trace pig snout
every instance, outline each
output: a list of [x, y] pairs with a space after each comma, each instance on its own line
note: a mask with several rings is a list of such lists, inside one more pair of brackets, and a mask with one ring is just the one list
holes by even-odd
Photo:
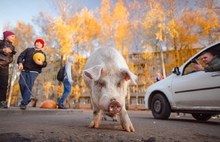
[[121, 112], [122, 107], [120, 103], [114, 99], [111, 99], [111, 103], [109, 104], [108, 109], [109, 116], [114, 116], [119, 113]]
[[106, 95], [102, 96], [102, 97], [99, 102], [99, 106], [105, 110], [107, 115], [111, 117], [115, 116], [116, 114], [120, 113], [120, 112], [122, 108], [122, 106], [115, 98], [111, 99]]

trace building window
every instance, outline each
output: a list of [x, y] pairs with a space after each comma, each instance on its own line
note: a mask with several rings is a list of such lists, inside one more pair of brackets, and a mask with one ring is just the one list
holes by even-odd
[[144, 102], [144, 98], [138, 98], [138, 104], [146, 104]]
[[90, 98], [85, 98], [85, 104], [90, 104], [91, 103]]

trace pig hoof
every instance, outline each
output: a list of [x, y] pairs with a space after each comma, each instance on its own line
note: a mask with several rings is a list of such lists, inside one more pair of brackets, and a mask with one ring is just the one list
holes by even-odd
[[135, 130], [133, 126], [123, 126], [124, 129], [128, 132], [135, 132]]
[[89, 126], [91, 128], [99, 128], [99, 124], [95, 124], [94, 121], [92, 121]]
[[95, 127], [94, 126], [94, 122], [92, 121], [89, 126], [91, 128]]

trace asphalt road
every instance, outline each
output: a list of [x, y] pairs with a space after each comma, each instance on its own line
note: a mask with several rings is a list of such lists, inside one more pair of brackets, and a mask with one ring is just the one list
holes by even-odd
[[220, 118], [213, 118], [206, 122], [201, 122], [197, 121], [188, 114], [184, 115], [180, 113], [180, 117], [176, 117], [175, 113], [171, 115], [170, 119], [166, 120], [158, 120], [154, 119], [150, 111], [127, 111], [135, 128], [135, 132], [130, 133], [123, 130], [120, 125], [120, 122], [113, 122], [110, 117], [106, 121], [102, 121], [99, 129], [88, 128], [88, 126], [92, 117], [92, 110], [78, 110], [70, 109], [64, 110], [29, 108], [25, 111], [18, 108], [10, 108], [8, 109], [0, 109], [0, 142], [107, 142], [177, 142], [220, 142]]

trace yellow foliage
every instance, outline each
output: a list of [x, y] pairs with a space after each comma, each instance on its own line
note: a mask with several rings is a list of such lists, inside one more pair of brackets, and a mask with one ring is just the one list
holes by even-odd
[[122, 22], [126, 22], [127, 24], [128, 20], [127, 18], [129, 17], [129, 11], [128, 13], [126, 6], [125, 8], [123, 0], [119, 0], [115, 5], [115, 7], [113, 13], [113, 18], [114, 22], [118, 22], [119, 25], [121, 21]]
[[161, 41], [164, 40], [164, 35], [166, 26], [165, 23], [159, 23], [158, 26], [158, 30], [155, 34], [156, 38], [157, 39]]
[[16, 50], [18, 53], [22, 52], [25, 48], [29, 47], [33, 47], [33, 42], [35, 41], [35, 37], [32, 35], [35, 35], [34, 29], [32, 28], [34, 27], [29, 24], [26, 24], [22, 22], [17, 22], [17, 27], [14, 31], [16, 35], [16, 39], [14, 44], [13, 44], [16, 48], [17, 46]]
[[155, 1], [150, 1], [150, 9], [146, 14], [145, 20], [144, 24], [146, 28], [150, 28], [154, 26], [159, 23], [164, 23], [166, 19], [166, 16], [164, 12], [162, 7], [161, 7], [160, 3], [159, 3]]
[[71, 38], [72, 33], [70, 29], [69, 25], [66, 24], [61, 18], [57, 18], [55, 21], [55, 25], [54, 27], [56, 34], [57, 38], [58, 37], [61, 47], [60, 49], [61, 53], [61, 54], [65, 54], [69, 55], [69, 53], [73, 50], [71, 50], [73, 46], [72, 44], [73, 42], [72, 36]]
[[76, 13], [76, 17], [74, 22], [78, 23], [77, 24], [75, 31], [77, 35], [75, 41], [77, 43], [85, 42], [90, 41], [98, 37], [101, 30], [101, 28], [96, 20], [93, 15], [93, 12], [87, 10], [89, 9], [85, 8], [79, 13]]
[[213, 28], [214, 28], [218, 27], [219, 23], [219, 21], [217, 17], [218, 17], [215, 13], [211, 12], [208, 13], [211, 14], [205, 17], [204, 18], [204, 19], [201, 25], [202, 25], [203, 28], [204, 26], [203, 34], [206, 35], [211, 33]]
[[50, 89], [52, 84], [50, 83], [52, 82], [45, 82], [43, 85], [44, 90]]
[[81, 90], [79, 86], [77, 85], [76, 85], [72, 87], [72, 91], [71, 95], [75, 97], [74, 98], [75, 100], [79, 99], [81, 93], [80, 89]]
[[177, 28], [179, 28], [177, 24], [173, 18], [168, 24], [167, 27], [168, 31], [172, 38], [178, 38], [179, 36], [179, 29]]
[[102, 22], [103, 27], [108, 26], [110, 26], [111, 25], [113, 21], [110, 19], [112, 19], [110, 10], [111, 0], [102, 0], [100, 6], [101, 4], [101, 12], [100, 10], [101, 19], [100, 19]]
[[63, 84], [61, 83], [57, 88], [57, 96], [59, 99], [62, 95], [63, 91]]
[[164, 36], [166, 29], [166, 23], [165, 25], [166, 16], [164, 12], [162, 7], [161, 7], [160, 3], [159, 3], [155, 1], [150, 1], [150, 9], [146, 14], [144, 25], [146, 29], [155, 29], [154, 33], [156, 37], [156, 39], [160, 40], [160, 41], [164, 40]]

